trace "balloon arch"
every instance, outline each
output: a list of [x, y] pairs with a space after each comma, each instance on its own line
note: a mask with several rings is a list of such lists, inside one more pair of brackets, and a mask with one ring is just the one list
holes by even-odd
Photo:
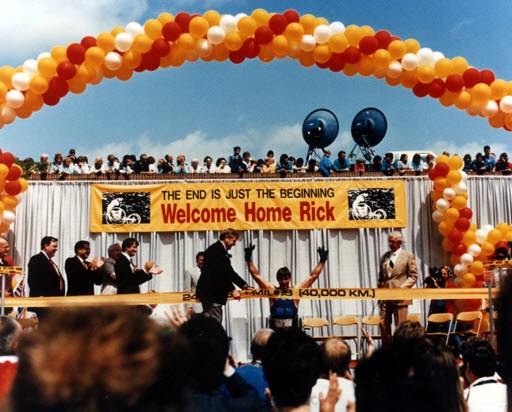
[[[491, 127], [512, 130], [512, 82], [496, 79], [492, 70], [471, 68], [463, 57], [447, 58], [440, 52], [421, 47], [416, 39], [403, 40], [384, 30], [376, 31], [368, 26], [345, 25], [338, 21], [330, 23], [324, 18], [308, 14], [301, 16], [293, 9], [280, 14], [258, 9], [249, 14], [222, 15], [213, 10], [200, 15], [181, 12], [174, 16], [165, 12], [141, 25], [135, 22], [95, 36], [86, 36], [78, 43], [54, 47], [50, 53], [41, 53], [36, 60], [30, 59], [18, 68], [6, 66], [0, 68], [0, 128], [18, 118], [27, 118], [45, 105], [54, 106], [68, 93], [80, 94], [90, 85], [96, 85], [105, 78], [126, 81], [136, 72], [153, 71], [159, 68], [176, 67], [195, 60], [241, 63], [246, 59], [258, 58], [264, 63], [287, 57], [297, 60], [304, 68], [313, 66], [350, 75], [372, 76], [384, 80], [391, 86], [402, 86], [411, 90], [419, 98], [430, 96], [446, 107], [454, 106], [472, 115], [486, 117]], [[466, 174], [462, 171], [462, 158], [438, 156], [436, 168], [428, 174], [434, 185], [432, 196], [434, 212], [432, 216], [444, 238], [443, 249], [450, 253], [458, 287], [482, 286], [483, 261], [490, 259], [499, 243], [512, 241], [512, 226], [504, 223], [479, 229], [471, 222], [472, 212], [467, 206]], [[4, 233], [15, 219], [14, 211], [19, 199], [15, 196], [27, 189], [27, 182], [21, 177], [21, 169], [13, 164], [14, 156], [0, 153], [0, 210], [1, 214], [0, 232]]]

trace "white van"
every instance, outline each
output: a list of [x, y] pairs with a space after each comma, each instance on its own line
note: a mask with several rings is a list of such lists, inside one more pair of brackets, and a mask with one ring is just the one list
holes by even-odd
[[395, 162], [399, 161], [402, 154], [407, 154], [408, 158], [408, 162], [412, 162], [412, 158], [416, 153], [420, 154], [422, 161], [424, 162], [426, 161], [426, 157], [429, 153], [430, 154], [434, 157], [434, 162], [436, 158], [436, 156], [433, 152], [425, 150], [421, 150], [413, 151], [409, 150], [405, 150], [403, 151], [394, 151], [390, 152], [393, 153], [394, 157], [394, 162]]

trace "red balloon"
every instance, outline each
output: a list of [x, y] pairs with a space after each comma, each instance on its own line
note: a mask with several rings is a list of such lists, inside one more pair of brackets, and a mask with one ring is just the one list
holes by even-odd
[[326, 69], [329, 68], [329, 62], [322, 63], [316, 62], [316, 66], [322, 69]]
[[60, 63], [59, 63], [57, 67], [57, 72], [58, 76], [65, 80], [69, 80], [73, 78], [75, 76], [76, 72], [76, 66], [72, 63], [69, 61], [64, 61]]
[[414, 95], [420, 98], [422, 98], [428, 95], [429, 93], [430, 87], [432, 83], [425, 84], [420, 82], [418, 82], [412, 89]]
[[429, 93], [429, 95], [433, 98], [440, 98], [445, 92], [445, 85], [444, 81], [438, 78], [437, 78], [432, 81], [432, 82], [430, 86]]
[[484, 281], [482, 280], [478, 280], [471, 286], [474, 288], [480, 288], [484, 287]]
[[68, 58], [71, 63], [78, 64], [82, 64], [85, 60], [85, 53], [86, 49], [80, 44], [76, 43], [72, 43], [67, 47], [67, 51], [66, 53]]
[[452, 229], [448, 235], [448, 237], [452, 243], [456, 244], [460, 243], [463, 237], [463, 233], [460, 231], [456, 229]]
[[342, 53], [332, 53], [331, 57], [329, 61], [329, 69], [334, 72], [340, 72], [344, 68], [346, 63], [344, 54]]
[[49, 106], [54, 106], [58, 104], [60, 100], [60, 99], [55, 93], [49, 92], [47, 91], [42, 95], [44, 103]]
[[435, 169], [436, 168], [429, 170], [427, 174], [430, 180], [434, 181], [438, 176], [437, 177], [437, 173]]
[[459, 210], [459, 218], [463, 218], [463, 217], [469, 220], [470, 219], [472, 218], [473, 214], [472, 210], [470, 208], [466, 207], [464, 208]]
[[59, 98], [61, 98], [65, 96], [69, 91], [69, 86], [67, 82], [67, 81], [60, 77], [55, 77], [50, 80], [48, 92], [50, 93], [48, 94], [52, 94]]
[[15, 159], [14, 155], [10, 152], [2, 152], [4, 153], [0, 154], [0, 163], [4, 164], [8, 167], [10, 168], [13, 164], [15, 160]]
[[466, 253], [467, 249], [466, 245], [462, 244], [464, 243], [460, 243], [453, 247], [452, 252], [455, 255], [460, 256], [465, 253]]
[[444, 163], [437, 163], [435, 167], [437, 177], [446, 177], [449, 171], [449, 167], [448, 164]]
[[259, 44], [263, 44], [264, 45], [268, 44], [272, 41], [273, 37], [273, 32], [270, 28], [265, 26], [260, 26], [255, 32], [254, 37]]
[[478, 69], [474, 68], [467, 68], [469, 69], [465, 70], [462, 76], [465, 84], [466, 89], [467, 88], [471, 88], [475, 86], [477, 84], [481, 82], [481, 75]]
[[20, 178], [22, 173], [22, 169], [18, 166], [14, 164], [10, 166], [9, 171], [5, 179], [9, 181], [13, 181], [18, 179]]
[[390, 39], [390, 43], [391, 42], [395, 40], [401, 40], [401, 38], [397, 36], [393, 35], [392, 35]]
[[446, 89], [452, 92], [457, 92], [461, 90], [464, 86], [464, 80], [462, 76], [457, 74], [454, 74], [450, 75], [446, 78], [445, 83]]
[[343, 52], [344, 56], [347, 63], [352, 64], [356, 64], [361, 58], [361, 52], [358, 47], [354, 46], [350, 46]]
[[275, 14], [273, 15], [272, 15], [269, 21], [269, 26], [273, 33], [276, 35], [282, 34], [285, 30], [288, 24], [288, 20], [287, 19], [284, 15], [279, 14]]
[[95, 38], [91, 36], [87, 36], [83, 38], [80, 43], [85, 49], [96, 46], [96, 38]]
[[142, 67], [143, 69], [142, 70], [154, 71], [158, 69], [160, 65], [160, 57], [156, 54], [150, 51], [141, 55], [141, 63], [139, 67], [138, 68]]
[[10, 195], [12, 196], [16, 196], [17, 195], [21, 192], [22, 188], [21, 183], [17, 180], [12, 180], [14, 181], [10, 181], [6, 182], [5, 187], [5, 192]]
[[241, 49], [234, 51], [230, 51], [229, 55], [229, 59], [232, 63], [237, 64], [238, 64], [242, 63], [245, 59], [244, 53], [242, 49]]
[[179, 24], [175, 22], [168, 22], [163, 25], [162, 30], [162, 34], [165, 40], [170, 41], [174, 41], [178, 39], [182, 33], [181, 28]]
[[492, 71], [488, 69], [480, 70], [481, 82], [486, 84], [489, 85], [496, 80], [495, 75]]
[[288, 23], [297, 22], [297, 24], [300, 20], [300, 16], [298, 12], [292, 9], [288, 9], [290, 10], [286, 10], [283, 14], [286, 18], [288, 22]]
[[151, 51], [160, 57], [163, 57], [167, 55], [170, 51], [170, 45], [168, 41], [162, 38], [161, 38], [154, 40], [151, 47]]
[[455, 225], [455, 227], [458, 231], [463, 232], [467, 231], [470, 228], [471, 224], [470, 220], [466, 217], [460, 217], [456, 220]]
[[379, 42], [377, 38], [373, 36], [366, 36], [361, 39], [359, 46], [360, 52], [366, 55], [370, 55], [374, 53], [379, 47]]
[[254, 38], [247, 38], [244, 42], [241, 48], [241, 50], [246, 58], [253, 59], [251, 58], [256, 58], [259, 54], [260, 50], [260, 46]]
[[189, 24], [192, 17], [189, 13], [185, 12], [179, 12], [175, 17], [174, 21], [180, 26], [181, 30], [181, 32], [188, 32], [189, 30]]
[[378, 40], [379, 48], [383, 49], [387, 49], [392, 40], [391, 41], [391, 36], [389, 32], [385, 30], [380, 30], [376, 33], [375, 34], [375, 38]]

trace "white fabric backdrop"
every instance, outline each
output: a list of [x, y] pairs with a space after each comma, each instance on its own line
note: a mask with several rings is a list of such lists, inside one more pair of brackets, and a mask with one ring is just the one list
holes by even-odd
[[[392, 229], [360, 229], [353, 230], [256, 231], [244, 233], [232, 252], [232, 263], [235, 270], [253, 285], [245, 266], [243, 248], [251, 242], [255, 243], [254, 262], [262, 273], [274, 282], [276, 270], [287, 265], [294, 276], [293, 282], [303, 279], [318, 262], [317, 247], [322, 245], [329, 249], [329, 260], [315, 287], [376, 287], [379, 256], [387, 250], [387, 236]], [[82, 239], [91, 241], [92, 256], [107, 256], [107, 247], [113, 243], [122, 241], [128, 234], [89, 233], [90, 185], [96, 182], [84, 181], [33, 181], [17, 209], [16, 220], [7, 236], [11, 244], [15, 263], [26, 269], [30, 256], [39, 252], [41, 237], [48, 235], [58, 237], [60, 247], [55, 259], [62, 270], [66, 258], [74, 255], [73, 249], [75, 242]], [[148, 260], [154, 260], [165, 270], [141, 289], [153, 289], [160, 292], [182, 291], [184, 271], [195, 264], [195, 254], [217, 240], [217, 232], [199, 232], [130, 233], [141, 242], [137, 259], [139, 265]], [[420, 273], [419, 288], [429, 267], [443, 265], [447, 257], [441, 247], [442, 238], [431, 218], [432, 211], [429, 196], [432, 184], [426, 176], [405, 177], [407, 204], [407, 227], [402, 230], [405, 240], [405, 248], [416, 253]], [[496, 176], [472, 177], [468, 178], [469, 206], [474, 212], [473, 221], [480, 227], [485, 224], [495, 225], [501, 221], [509, 222], [512, 215], [512, 185], [509, 177]], [[226, 328], [233, 340], [235, 353], [241, 360], [246, 359], [250, 337], [264, 325], [269, 312], [268, 300], [259, 299], [228, 303]], [[374, 302], [350, 300], [315, 301], [303, 300], [299, 312], [302, 317], [323, 316], [330, 318], [342, 314], [368, 315], [374, 310]], [[424, 314], [429, 302], [415, 301], [408, 312]], [[152, 184], [156, 181], [127, 181], [114, 184]], [[197, 182], [216, 184], [212, 181], [189, 180], [190, 184]]]

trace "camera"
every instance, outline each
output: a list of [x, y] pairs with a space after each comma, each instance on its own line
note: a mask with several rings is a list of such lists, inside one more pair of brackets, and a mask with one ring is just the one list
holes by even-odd
[[[425, 278], [424, 283], [425, 284], [427, 288], [434, 288], [439, 287], [444, 288], [445, 286], [445, 281], [442, 276], [441, 273], [441, 269], [443, 268], [439, 268], [433, 267], [435, 268], [429, 268], [429, 274], [430, 275]], [[437, 287], [436, 285], [437, 282]]]

